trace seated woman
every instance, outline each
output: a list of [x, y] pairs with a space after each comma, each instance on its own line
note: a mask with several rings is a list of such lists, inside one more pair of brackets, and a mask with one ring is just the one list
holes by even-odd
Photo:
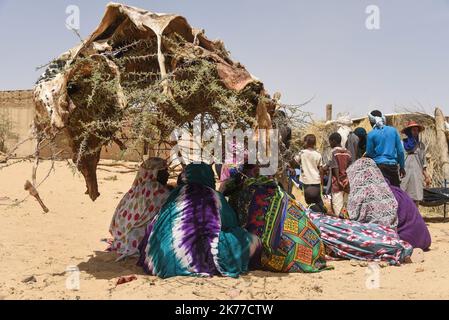
[[397, 187], [393, 186], [385, 179], [380, 171], [372, 160], [368, 158], [361, 158], [350, 167], [348, 173], [350, 179], [351, 193], [350, 191], [348, 210], [350, 218], [357, 221], [374, 223], [389, 227], [396, 231], [400, 239], [406, 241], [415, 248], [426, 250], [430, 247], [431, 241], [431, 237], [426, 225], [413, 201], [406, 192]]
[[381, 225], [393, 229], [397, 227], [398, 223], [397, 211], [398, 207], [398, 203], [383, 176], [380, 170], [372, 159], [368, 158], [361, 158], [349, 167], [347, 171], [350, 185], [350, 192], [348, 200], [348, 205], [347, 209], [350, 220], [357, 221], [363, 223], [372, 223]]
[[109, 230], [113, 238], [110, 250], [115, 251], [119, 254], [119, 260], [139, 253], [138, 246], [145, 234], [146, 229], [149, 223], [158, 212], [169, 195], [169, 191], [167, 187], [168, 173], [166, 161], [160, 158], [150, 158], [142, 164], [137, 174], [131, 189], [124, 196], [116, 209], [111, 222]]
[[141, 257], [139, 263], [149, 273], [164, 278], [176, 276], [204, 276], [221, 275], [235, 277], [247, 272], [250, 259], [260, 245], [260, 241], [238, 225], [236, 214], [228, 204], [223, 195], [215, 191], [215, 183], [214, 174], [209, 164], [189, 164], [178, 179], [178, 186], [170, 195], [165, 204], [148, 228], [146, 237], [141, 244]]
[[[303, 272], [308, 273], [317, 272], [326, 269], [325, 252], [323, 243], [320, 238], [319, 231], [291, 197], [283, 190], [279, 186], [274, 179], [261, 176], [260, 177], [243, 179], [240, 184], [236, 184], [237, 190], [226, 190], [225, 192], [230, 195], [230, 203], [238, 214], [240, 222], [248, 231], [262, 239], [262, 249], [260, 257], [253, 267], [275, 272]], [[255, 172], [254, 168], [250, 169], [246, 165], [247, 172]]]
[[401, 239], [411, 244], [415, 248], [423, 249], [424, 251], [429, 249], [431, 245], [431, 236], [426, 224], [412, 198], [408, 194], [400, 188], [389, 184], [389, 186], [395, 197], [398, 203], [398, 224], [397, 231]]

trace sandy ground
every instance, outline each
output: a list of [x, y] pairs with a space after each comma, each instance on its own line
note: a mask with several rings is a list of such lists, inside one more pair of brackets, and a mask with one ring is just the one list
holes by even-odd
[[[380, 289], [367, 289], [366, 282], [372, 276], [366, 266], [355, 265], [349, 261], [330, 262], [336, 269], [315, 274], [278, 274], [263, 272], [253, 272], [238, 279], [216, 277], [210, 278], [175, 278], [164, 280], [145, 275], [135, 264], [135, 259], [115, 263], [115, 254], [105, 252], [106, 244], [100, 240], [109, 237], [108, 228], [113, 212], [123, 193], [127, 191], [134, 178], [134, 174], [121, 174], [99, 171], [99, 184], [101, 196], [94, 204], [84, 193], [84, 183], [81, 177], [73, 174], [72, 170], [63, 161], [56, 164], [56, 170], [39, 189], [42, 198], [51, 211], [44, 215], [34, 198], [29, 198], [18, 206], [10, 207], [6, 205], [16, 199], [21, 200], [26, 196], [23, 186], [25, 180], [30, 178], [32, 163], [24, 163], [0, 170], [0, 299], [449, 299], [449, 225], [436, 218], [428, 219], [433, 239], [432, 251], [425, 253], [424, 263], [381, 268], [379, 278]], [[80, 272], [80, 291], [66, 290], [66, 268], [71, 265], [79, 266]], [[137, 280], [123, 285], [116, 285], [119, 276], [137, 275]], [[40, 165], [38, 180], [45, 176], [50, 166], [49, 161]], [[23, 282], [26, 278], [33, 277], [33, 281]]]

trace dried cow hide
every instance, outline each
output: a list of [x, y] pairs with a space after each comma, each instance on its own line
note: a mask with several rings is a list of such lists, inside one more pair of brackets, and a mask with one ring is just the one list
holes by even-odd
[[[217, 75], [225, 88], [238, 92], [250, 92], [253, 98], [260, 128], [271, 128], [271, 118], [275, 105], [265, 102], [260, 104], [257, 97], [263, 95], [263, 84], [248, 73], [243, 66], [231, 60], [221, 41], [211, 41], [206, 38], [203, 31], [194, 29], [189, 25], [184, 17], [168, 14], [159, 14], [117, 3], [110, 3], [99, 26], [84, 43], [64, 54], [50, 66], [38, 82], [35, 89], [36, 118], [35, 123], [37, 129], [48, 133], [65, 132], [74, 155], [73, 159], [86, 181], [87, 193], [93, 201], [99, 196], [96, 173], [96, 169], [100, 156], [101, 147], [109, 142], [114, 135], [111, 129], [103, 131], [99, 129], [86, 128], [85, 124], [94, 119], [112, 122], [120, 120], [121, 110], [127, 106], [121, 85], [124, 76], [114, 62], [116, 58], [129, 55], [133, 48], [127, 48], [128, 44], [151, 40], [155, 47], [147, 47], [148, 54], [156, 57], [145, 62], [130, 61], [125, 67], [129, 74], [141, 71], [158, 73], [163, 80], [168, 73], [176, 74], [177, 67], [186, 60], [201, 58], [213, 63], [216, 67]], [[197, 114], [206, 110], [211, 105], [205, 94], [183, 102], [191, 106], [189, 118], [181, 119], [186, 122], [191, 121]], [[100, 70], [100, 89], [94, 90], [84, 79], [94, 79]], [[175, 41], [180, 37], [184, 40], [182, 48], [174, 53], [170, 42], [163, 39]], [[165, 82], [163, 94], [171, 95], [169, 82]], [[169, 116], [177, 117], [176, 111], [164, 110]], [[90, 152], [79, 152], [85, 149]]]

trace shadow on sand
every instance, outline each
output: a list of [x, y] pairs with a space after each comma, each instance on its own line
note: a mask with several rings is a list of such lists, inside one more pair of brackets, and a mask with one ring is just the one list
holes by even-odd
[[137, 266], [137, 258], [129, 258], [119, 262], [116, 262], [117, 256], [114, 252], [109, 252], [95, 251], [93, 255], [91, 255], [88, 261], [78, 264], [78, 268], [83, 271], [93, 276], [97, 279], [110, 280], [118, 277], [132, 275], [146, 275], [141, 267]]
[[[146, 276], [147, 275], [142, 268], [136, 265], [137, 261], [137, 258], [129, 258], [119, 262], [116, 262], [117, 256], [115, 253], [111, 252], [95, 251], [93, 255], [91, 255], [88, 261], [79, 263], [78, 266], [79, 270], [88, 273], [97, 279], [110, 280], [123, 276], [134, 275]], [[241, 276], [242, 279], [248, 279], [252, 277], [268, 278], [275, 277], [279, 278], [284, 277], [288, 277], [289, 273], [276, 273], [258, 270], [251, 270], [249, 273]]]
[[427, 223], [449, 223], [449, 218], [437, 217], [424, 217], [424, 221]]

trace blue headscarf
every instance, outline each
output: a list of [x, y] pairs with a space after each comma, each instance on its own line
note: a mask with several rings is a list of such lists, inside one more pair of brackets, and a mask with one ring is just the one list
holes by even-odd
[[211, 188], [215, 190], [215, 180], [213, 171], [211, 166], [205, 163], [192, 163], [187, 165], [183, 172], [178, 178], [178, 186], [193, 183], [204, 185]]
[[407, 136], [407, 138], [403, 140], [404, 147], [407, 152], [409, 152], [414, 151], [419, 142], [419, 137], [415, 137], [412, 135], [411, 128], [407, 128], [405, 131], [405, 133]]

